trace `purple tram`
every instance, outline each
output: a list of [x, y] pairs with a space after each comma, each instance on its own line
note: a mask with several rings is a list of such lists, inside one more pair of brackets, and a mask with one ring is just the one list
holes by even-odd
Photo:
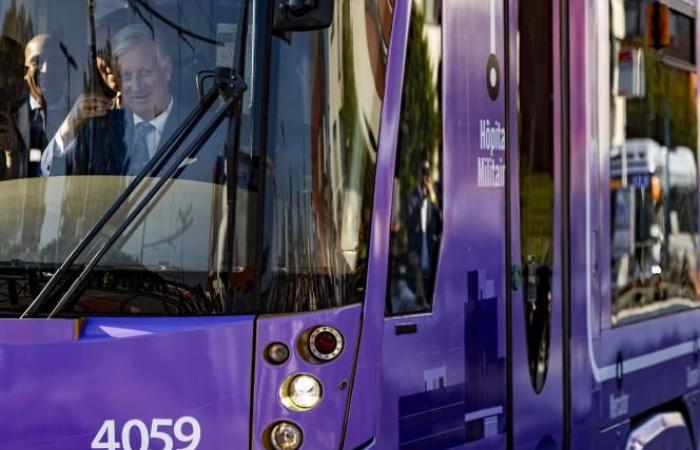
[[700, 449], [700, 319], [698, 159], [697, 0], [318, 0], [1, 0], [0, 79], [0, 407], [0, 449], [186, 449], [346, 450], [378, 449]]

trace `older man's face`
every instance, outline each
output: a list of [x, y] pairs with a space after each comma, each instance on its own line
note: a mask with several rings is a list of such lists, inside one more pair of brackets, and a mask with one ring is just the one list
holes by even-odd
[[30, 90], [35, 97], [43, 96], [45, 100], [50, 103], [60, 97], [65, 79], [64, 75], [65, 71], [66, 61], [61, 52], [58, 41], [45, 34], [41, 34], [33, 38], [28, 44], [25, 50], [25, 66], [27, 69], [27, 80]]
[[169, 85], [172, 68], [169, 63], [165, 63], [163, 68], [157, 61], [155, 45], [151, 42], [141, 42], [130, 47], [119, 57], [117, 62], [124, 103], [132, 111], [144, 120], [150, 120], [163, 112], [167, 107], [170, 100]]

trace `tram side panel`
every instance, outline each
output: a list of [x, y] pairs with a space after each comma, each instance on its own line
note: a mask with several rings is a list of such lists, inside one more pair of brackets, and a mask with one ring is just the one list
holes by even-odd
[[[597, 442], [596, 436], [599, 432], [598, 421], [601, 407], [599, 385], [595, 380], [590, 363], [589, 342], [598, 342], [596, 329], [587, 327], [591, 324], [586, 318], [596, 316], [596, 310], [588, 311], [598, 303], [589, 302], [589, 298], [598, 298], [597, 283], [589, 279], [599, 280], [599, 271], [591, 270], [600, 264], [598, 260], [598, 246], [591, 242], [600, 232], [599, 228], [591, 230], [586, 224], [595, 220], [597, 210], [586, 207], [588, 200], [595, 197], [591, 191], [597, 187], [590, 185], [586, 178], [591, 171], [592, 159], [587, 153], [592, 151], [588, 144], [588, 138], [592, 125], [587, 105], [592, 94], [587, 87], [594, 73], [593, 55], [588, 56], [586, 50], [588, 46], [587, 39], [591, 39], [589, 31], [595, 9], [595, 2], [587, 0], [569, 1], [569, 42], [568, 46], [569, 82], [569, 153], [570, 167], [569, 192], [570, 250], [570, 287], [571, 335], [570, 339], [571, 417], [572, 449], [586, 450], [594, 447]], [[622, 429], [613, 429], [602, 434], [616, 440], [621, 435], [627, 435], [628, 425]]]
[[[443, 145], [441, 178], [443, 227], [431, 306], [419, 314], [389, 314], [384, 327], [383, 404], [389, 413], [384, 415], [382, 442], [388, 448], [501, 448], [505, 443], [505, 375], [504, 242], [505, 207], [504, 106], [502, 94], [490, 99], [486, 66], [491, 55], [498, 52], [502, 56], [502, 42], [494, 43], [495, 52], [488, 38], [482, 49], [473, 45], [477, 37], [503, 36], [502, 29], [492, 30], [491, 5], [444, 1], [441, 18], [443, 58], [441, 62], [443, 91], [441, 95]], [[408, 84], [412, 63], [407, 63], [403, 89], [405, 102], [413, 87]], [[407, 157], [400, 138], [397, 150], [397, 172]], [[410, 48], [417, 45], [409, 30], [407, 55], [416, 57]], [[434, 57], [435, 47], [431, 46], [427, 30], [428, 62]], [[421, 18], [412, 13], [412, 27]], [[404, 325], [414, 325], [411, 333]]]
[[[697, 436], [697, 406], [694, 402], [698, 359], [694, 356], [699, 316], [693, 305], [695, 296], [680, 291], [691, 283], [676, 281], [693, 278], [692, 272], [675, 270], [673, 244], [683, 234], [684, 223], [669, 221], [675, 207], [673, 199], [680, 191], [671, 160], [684, 155], [682, 129], [697, 129], [697, 113], [677, 115], [685, 102], [696, 105], [697, 92], [674, 99], [674, 93], [695, 77], [695, 64], [678, 64], [662, 57], [674, 49], [658, 50], [644, 40], [644, 30], [629, 26], [632, 15], [649, 19], [643, 4], [635, 7], [627, 2], [614, 0], [610, 2], [571, 1], [570, 35], [571, 213], [572, 246], [571, 351], [573, 448], [613, 448], [636, 442], [639, 448], [690, 448], [690, 436]], [[636, 111], [655, 108], [648, 103], [660, 86], [675, 86], [664, 95], [668, 104], [667, 130], [676, 130], [673, 136], [653, 122], [663, 121], [664, 114], [646, 114], [643, 129], [634, 130]], [[649, 221], [639, 222], [640, 213], [623, 220], [626, 211], [640, 211], [646, 199], [656, 212]], [[682, 8], [675, 20], [695, 22], [696, 4]], [[627, 72], [625, 57], [638, 58], [641, 53], [648, 61]], [[645, 89], [625, 84], [635, 73], [645, 79]], [[691, 120], [692, 126], [677, 127], [672, 121]], [[698, 165], [696, 151], [684, 169]], [[659, 84], [659, 76], [669, 76], [677, 81]], [[692, 193], [697, 204], [697, 177]], [[655, 199], [655, 183], [662, 195]], [[689, 305], [671, 311], [670, 306]], [[697, 205], [692, 216], [697, 224]], [[670, 157], [652, 157], [653, 152]], [[639, 137], [647, 139], [642, 146]]]

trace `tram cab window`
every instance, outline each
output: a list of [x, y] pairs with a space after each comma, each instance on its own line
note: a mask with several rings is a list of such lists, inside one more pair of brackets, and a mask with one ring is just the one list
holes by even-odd
[[[694, 41], [696, 21], [693, 11], [678, 11], [663, 5], [664, 14], [659, 14], [649, 2], [611, 0], [610, 49], [609, 179], [610, 280], [612, 325], [619, 326], [697, 307], [700, 303], [700, 279], [698, 275], [698, 151], [697, 76]], [[656, 34], [657, 27], [666, 27], [671, 30], [668, 36]]]
[[[430, 16], [434, 22], [428, 22], [423, 8], [424, 2], [413, 1], [407, 49], [392, 204], [388, 293], [386, 307], [386, 315], [399, 315], [431, 311], [437, 265], [442, 238], [443, 205], [442, 190], [442, 132], [441, 51], [442, 27], [439, 21], [441, 16], [431, 9]], [[425, 2], [430, 6], [434, 2]]]
[[[242, 0], [0, 0], [0, 52], [3, 56], [0, 71], [0, 314], [20, 314], [66, 257], [132, 180], [175, 133], [198, 101], [197, 73], [222, 65], [237, 66], [241, 58], [234, 54], [242, 34], [238, 29], [244, 9]], [[83, 295], [64, 309], [65, 314], [101, 314], [174, 315], [219, 314], [231, 309], [224, 301], [229, 269], [235, 266], [235, 280], [245, 279], [250, 235], [235, 238], [236, 260], [226, 259], [226, 231], [228, 226], [226, 161], [230, 119], [224, 118], [194, 158], [188, 158], [98, 264]], [[251, 193], [248, 170], [254, 157], [250, 152], [249, 132], [250, 100], [244, 101], [241, 135], [237, 222], [241, 234], [253, 233], [246, 207]], [[94, 242], [92, 249], [104, 242], [123, 221], [135, 203], [136, 193], [117, 213]], [[182, 152], [210, 124], [223, 102], [218, 102], [196, 125], [178, 150]], [[147, 190], [166, 170], [160, 170], [141, 186]], [[92, 255], [88, 250], [74, 266], [81, 270]]]

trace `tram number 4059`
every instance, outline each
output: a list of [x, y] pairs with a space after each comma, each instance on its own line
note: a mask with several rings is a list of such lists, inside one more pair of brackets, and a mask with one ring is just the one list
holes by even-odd
[[138, 419], [130, 419], [122, 426], [120, 435], [121, 441], [117, 440], [117, 425], [115, 420], [111, 419], [105, 420], [91, 443], [91, 449], [115, 450], [119, 449], [128, 450], [148, 450], [152, 448], [158, 448], [164, 450], [196, 450], [201, 438], [201, 426], [195, 418], [190, 416], [185, 416], [176, 420], [165, 418], [155, 418], [151, 420], [150, 427], [143, 421]]

